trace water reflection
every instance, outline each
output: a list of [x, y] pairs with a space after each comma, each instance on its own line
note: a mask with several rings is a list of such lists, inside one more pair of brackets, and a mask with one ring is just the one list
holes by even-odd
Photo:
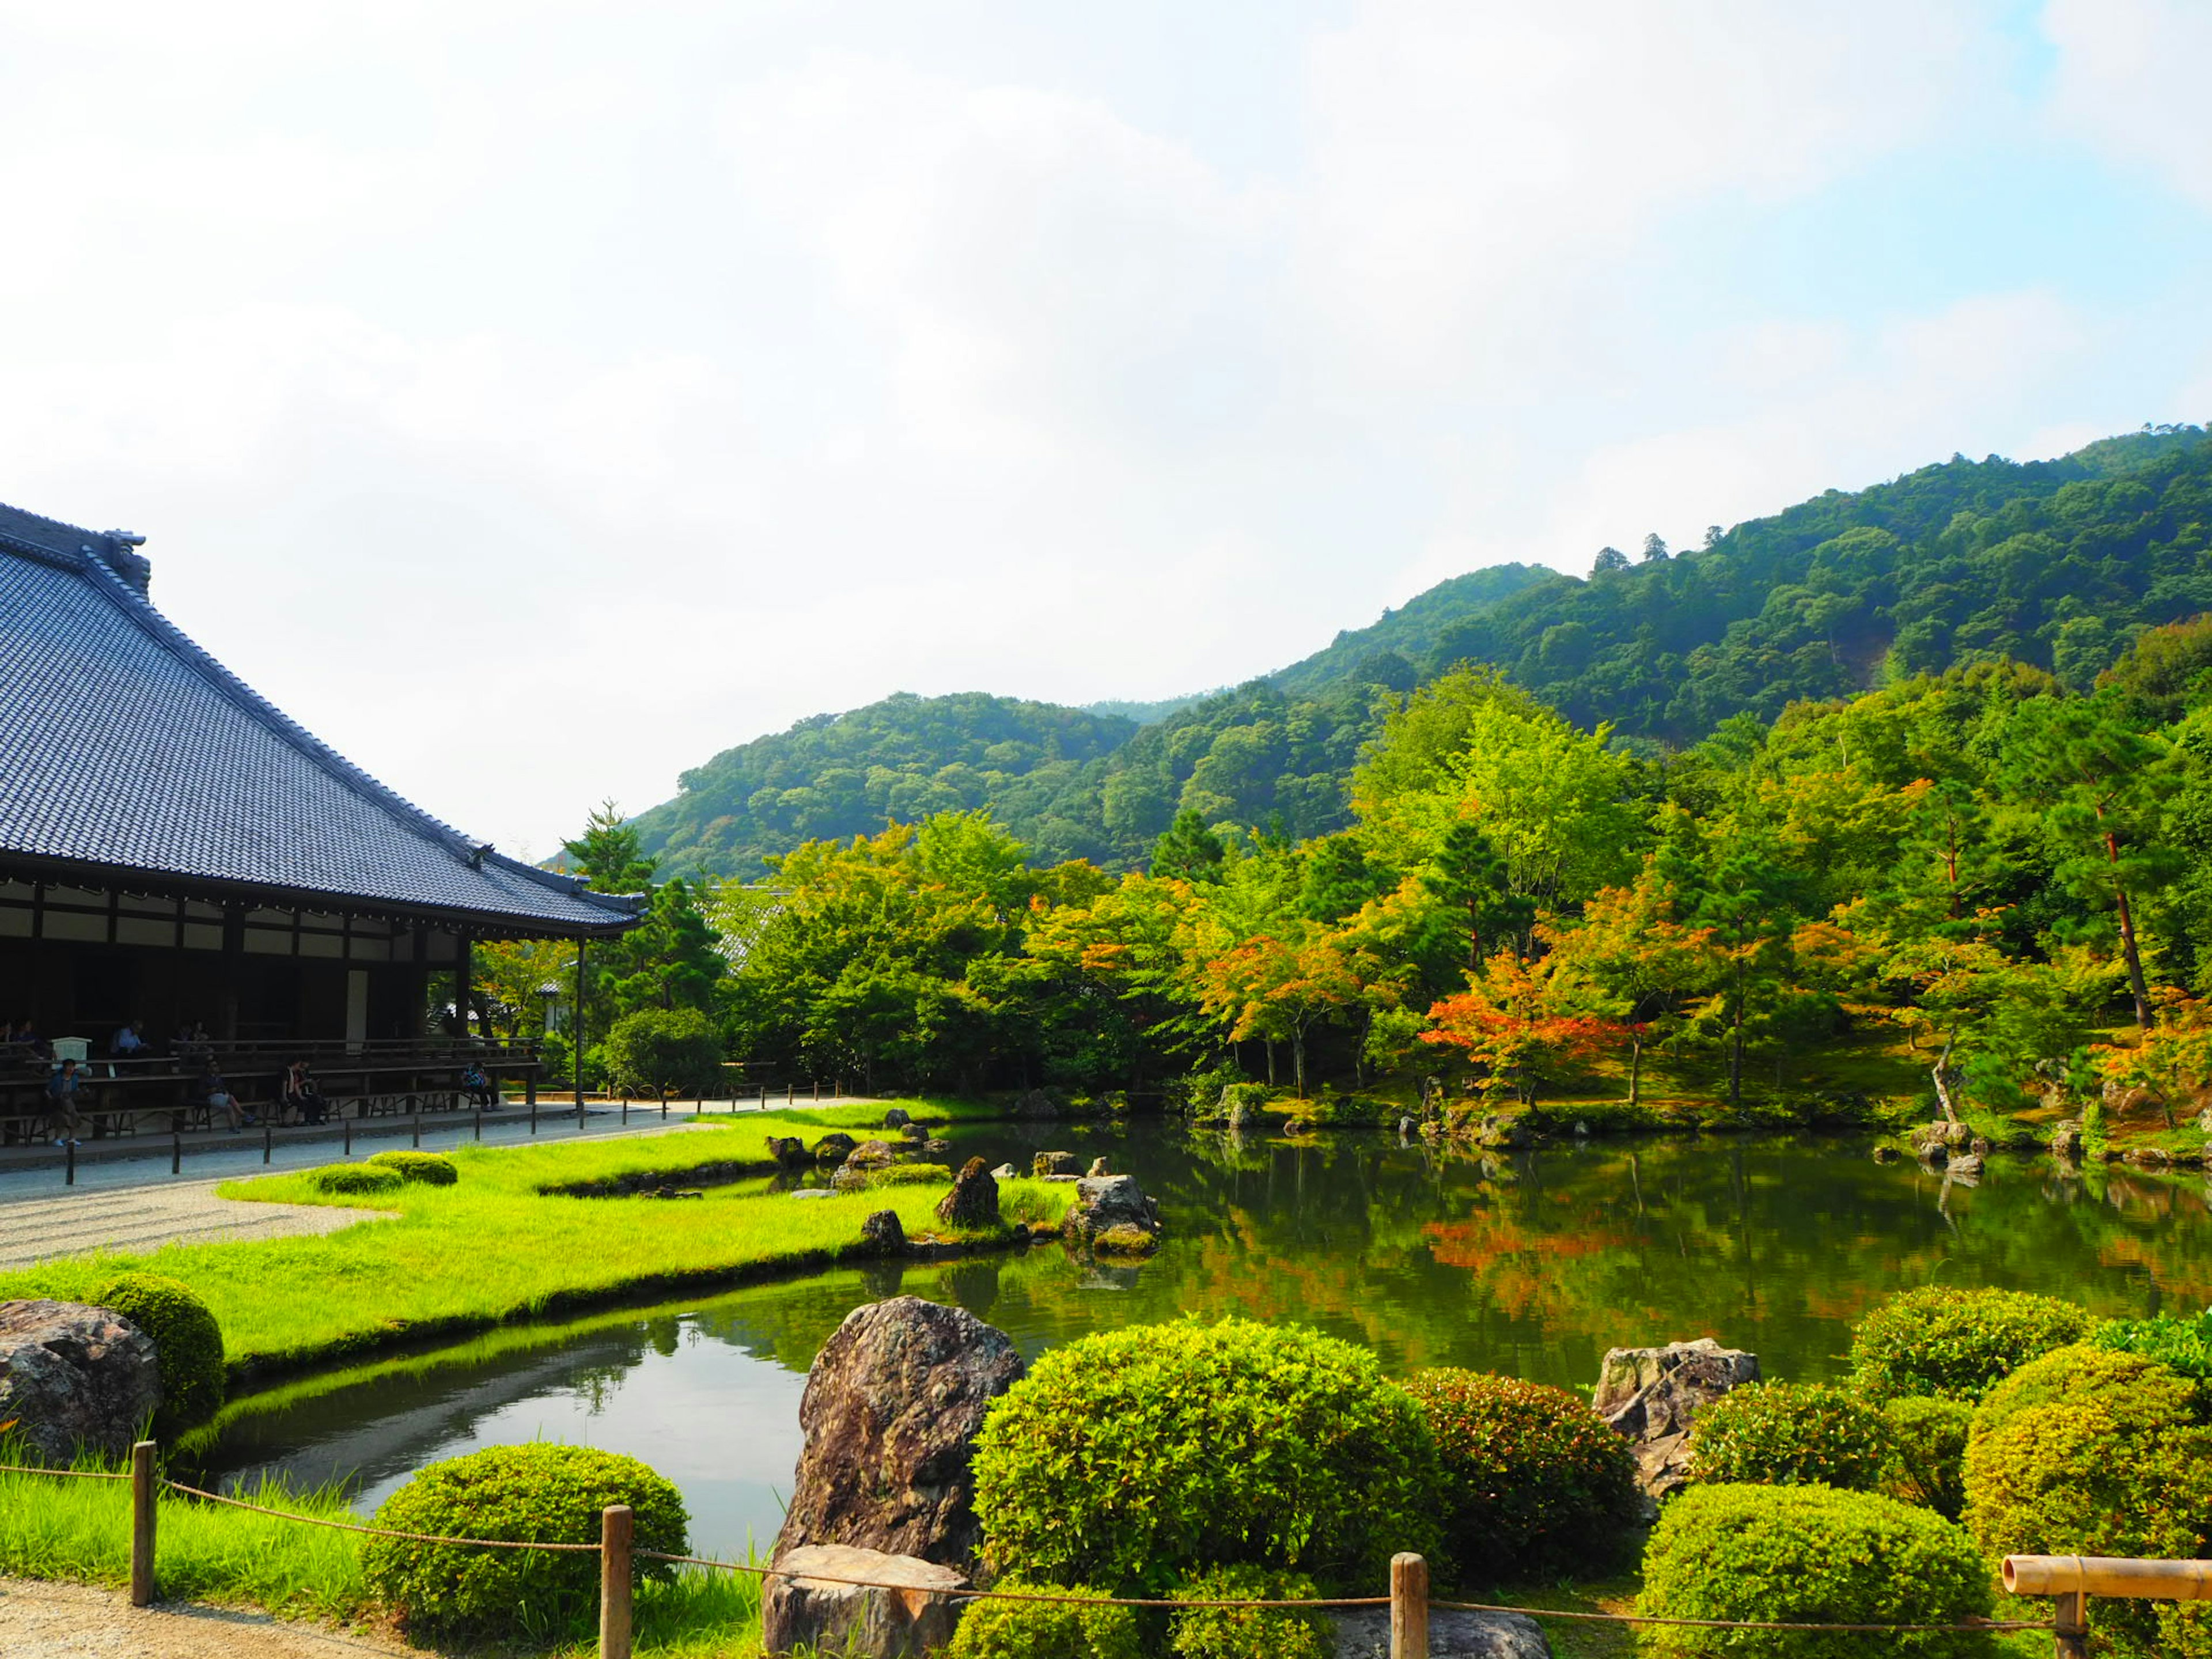
[[676, 1306], [497, 1333], [467, 1345], [234, 1401], [204, 1462], [210, 1474], [270, 1468], [307, 1482], [350, 1475], [371, 1505], [425, 1462], [483, 1445], [538, 1438], [597, 1445], [641, 1456], [684, 1486], [701, 1547], [735, 1551], [773, 1535], [799, 1448], [796, 1411], [805, 1365], [851, 1307], [904, 1291], [957, 1304], [1008, 1331], [1029, 1353], [1089, 1330], [1192, 1314], [1301, 1321], [1374, 1347], [1394, 1371], [1449, 1363], [1587, 1386], [1606, 1346], [1710, 1334], [1760, 1352], [1771, 1376], [1833, 1376], [1852, 1320], [1893, 1290], [1932, 1282], [1997, 1285], [2065, 1294], [2112, 1314], [2212, 1302], [2212, 1210], [2203, 1176], [1995, 1161], [1977, 1184], [1903, 1164], [1875, 1164], [1864, 1143], [1824, 1138], [1585, 1143], [1504, 1156], [1462, 1156], [1377, 1134], [1297, 1141], [1136, 1126], [994, 1125], [957, 1133], [956, 1154], [1026, 1161], [1048, 1145], [1133, 1171], [1164, 1204], [1171, 1232], [1159, 1256], [1140, 1267], [1086, 1264], [1051, 1248], [934, 1265], [879, 1264]]

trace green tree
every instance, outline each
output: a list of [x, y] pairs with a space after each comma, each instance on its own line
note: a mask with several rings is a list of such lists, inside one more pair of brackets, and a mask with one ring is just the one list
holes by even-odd
[[698, 903], [690, 884], [679, 878], [657, 888], [642, 924], [606, 946], [599, 954], [599, 979], [618, 1011], [627, 1013], [644, 1009], [706, 1009], [711, 1006], [715, 988], [728, 969], [719, 949], [720, 937]]
[[603, 1043], [604, 1060], [617, 1085], [625, 1091], [650, 1091], [658, 1103], [665, 1101], [672, 1091], [702, 1095], [720, 1086], [721, 1042], [712, 1022], [700, 1010], [647, 1008], [627, 1014], [614, 1023]]
[[1203, 815], [1194, 808], [1187, 808], [1178, 812], [1168, 830], [1163, 833], [1155, 844], [1150, 869], [1152, 875], [1198, 883], [1219, 880], [1226, 851], [1220, 836], [1209, 828]]
[[563, 841], [562, 850], [569, 865], [593, 891], [619, 894], [641, 894], [649, 890], [655, 870], [655, 861], [642, 852], [640, 835], [635, 825], [626, 821], [617, 804], [609, 798], [590, 813], [584, 831], [577, 839]]

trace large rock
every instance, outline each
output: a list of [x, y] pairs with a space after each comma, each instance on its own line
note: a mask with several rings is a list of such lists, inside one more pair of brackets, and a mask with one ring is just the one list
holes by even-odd
[[1067, 1151], [1043, 1151], [1036, 1153], [1033, 1158], [1032, 1173], [1036, 1178], [1060, 1176], [1073, 1176], [1082, 1175], [1082, 1165], [1076, 1155]]
[[47, 1300], [0, 1302], [0, 1422], [15, 1419], [15, 1431], [47, 1462], [65, 1463], [84, 1449], [116, 1459], [126, 1456], [143, 1425], [161, 1402], [155, 1343], [133, 1324], [106, 1309]]
[[909, 1557], [844, 1546], [817, 1546], [794, 1549], [778, 1555], [763, 1597], [763, 1644], [768, 1654], [780, 1656], [800, 1651], [853, 1656], [856, 1659], [916, 1659], [951, 1641], [963, 1604], [950, 1594], [969, 1588], [967, 1577], [955, 1569]]
[[1689, 1477], [1688, 1431], [1698, 1408], [1741, 1384], [1759, 1379], [1758, 1357], [1745, 1351], [1723, 1349], [1711, 1337], [1656, 1347], [1612, 1350], [1605, 1356], [1593, 1404], [1599, 1415], [1631, 1443], [1644, 1492], [1653, 1501], [1686, 1484]]
[[871, 1213], [863, 1222], [862, 1235], [865, 1241], [887, 1254], [896, 1254], [904, 1251], [906, 1240], [902, 1223], [896, 1211], [884, 1210]]
[[1063, 1224], [1064, 1235], [1080, 1243], [1093, 1243], [1103, 1236], [1129, 1230], [1156, 1240], [1161, 1230], [1158, 1204], [1146, 1195], [1134, 1177], [1127, 1174], [1083, 1177], [1075, 1182], [1077, 1197]]
[[775, 1556], [818, 1544], [848, 1546], [969, 1570], [980, 1540], [970, 1470], [974, 1441], [990, 1403], [1023, 1375], [1025, 1365], [1006, 1334], [960, 1310], [908, 1296], [865, 1306], [850, 1314], [823, 1347], [811, 1370], [799, 1412], [805, 1442]]
[[1060, 1101], [1055, 1094], [1044, 1089], [1037, 1088], [1026, 1091], [1018, 1097], [1011, 1109], [1014, 1118], [1057, 1119], [1060, 1113]]
[[771, 1137], [766, 1139], [766, 1148], [771, 1157], [781, 1165], [790, 1167], [800, 1166], [810, 1161], [803, 1142], [796, 1137]]
[[817, 1141], [812, 1153], [817, 1161], [841, 1162], [854, 1151], [857, 1144], [852, 1136], [842, 1132], [831, 1132]]
[[896, 1161], [896, 1155], [890, 1145], [880, 1139], [870, 1139], [851, 1149], [845, 1160], [845, 1168], [866, 1170], [887, 1167]]
[[[1429, 1653], [1431, 1659], [1551, 1659], [1551, 1649], [1541, 1629], [1532, 1618], [1513, 1613], [1481, 1613], [1431, 1608], [1429, 1621]], [[1336, 1615], [1335, 1659], [1389, 1659], [1391, 1651], [1389, 1608], [1375, 1607], [1345, 1610]]]
[[887, 1110], [881, 1126], [887, 1130], [902, 1129], [912, 1122], [910, 1115], [902, 1108], [892, 1107]]
[[971, 1158], [956, 1177], [954, 1186], [938, 1204], [936, 1212], [940, 1220], [953, 1227], [988, 1228], [1000, 1224], [998, 1182], [979, 1158]]

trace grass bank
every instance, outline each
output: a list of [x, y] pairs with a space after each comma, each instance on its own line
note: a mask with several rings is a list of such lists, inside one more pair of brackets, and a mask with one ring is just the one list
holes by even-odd
[[[679, 1181], [686, 1169], [744, 1162], [770, 1170], [767, 1138], [797, 1133], [811, 1142], [831, 1127], [878, 1123], [888, 1103], [817, 1112], [749, 1114], [662, 1136], [516, 1149], [463, 1148], [452, 1155], [461, 1178], [450, 1188], [411, 1183], [372, 1201], [387, 1215], [323, 1237], [173, 1246], [145, 1255], [60, 1261], [0, 1276], [0, 1297], [40, 1296], [82, 1300], [119, 1269], [143, 1269], [180, 1279], [207, 1301], [223, 1332], [234, 1381], [663, 1290], [670, 1293], [867, 1257], [860, 1224], [872, 1211], [894, 1209], [909, 1237], [945, 1231], [933, 1213], [942, 1188], [908, 1186], [805, 1200], [765, 1191], [765, 1180], [714, 1188], [699, 1200], [550, 1197], [543, 1188], [649, 1172]], [[1066, 1185], [1018, 1181], [1001, 1188], [1006, 1221], [1056, 1225], [1071, 1199]], [[307, 1204], [360, 1205], [361, 1200], [322, 1195], [307, 1171], [225, 1184], [227, 1197]], [[980, 1247], [1006, 1237], [997, 1231], [949, 1236]], [[921, 1118], [947, 1121], [945, 1107], [908, 1105]]]
[[[360, 1535], [280, 1520], [179, 1498], [163, 1498], [157, 1531], [156, 1580], [162, 1599], [256, 1608], [288, 1617], [353, 1625], [385, 1617], [362, 1579]], [[125, 1590], [129, 1578], [130, 1498], [126, 1482], [0, 1474], [0, 1575], [90, 1583]], [[760, 1582], [748, 1576], [686, 1569], [672, 1582], [643, 1583], [637, 1597], [637, 1651], [663, 1659], [749, 1659], [759, 1650]], [[242, 1498], [292, 1513], [353, 1522], [360, 1520], [334, 1489], [297, 1492], [268, 1482], [240, 1491]], [[555, 1645], [557, 1659], [591, 1655], [596, 1644], [584, 1639]]]

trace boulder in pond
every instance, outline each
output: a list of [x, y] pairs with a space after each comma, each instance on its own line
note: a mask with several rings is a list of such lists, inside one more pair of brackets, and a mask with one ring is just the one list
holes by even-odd
[[887, 1167], [895, 1161], [896, 1153], [890, 1145], [882, 1139], [871, 1139], [850, 1148], [845, 1161], [846, 1167], [866, 1170]]
[[884, 1210], [871, 1213], [863, 1223], [862, 1236], [866, 1242], [887, 1253], [902, 1253], [906, 1244], [906, 1239], [899, 1216], [895, 1210]]
[[881, 1127], [887, 1130], [902, 1129], [913, 1121], [910, 1116], [902, 1108], [892, 1107], [885, 1114]]
[[1088, 1172], [1089, 1176], [1092, 1178], [1105, 1177], [1110, 1174], [1107, 1158], [1102, 1156], [1095, 1158]]
[[990, 1404], [1024, 1374], [1024, 1364], [1008, 1336], [962, 1310], [905, 1296], [856, 1309], [826, 1343], [810, 1370], [799, 1410], [804, 1445], [775, 1558], [781, 1563], [793, 1549], [839, 1544], [969, 1571], [981, 1535], [973, 1509], [973, 1444]]
[[1970, 1152], [1953, 1156], [1947, 1164], [1947, 1176], [1971, 1182], [1979, 1177], [1984, 1168], [1984, 1159], [1980, 1154]]
[[0, 1301], [0, 1421], [15, 1420], [15, 1431], [48, 1463], [67, 1463], [82, 1449], [117, 1459], [126, 1457], [143, 1424], [161, 1402], [155, 1342], [131, 1322], [103, 1308], [48, 1300]]
[[2081, 1157], [2085, 1146], [2083, 1123], [2078, 1119], [2061, 1121], [2053, 1130], [2050, 1149], [2054, 1157], [2064, 1161], [2076, 1161]]
[[1741, 1384], [1760, 1378], [1758, 1356], [1745, 1351], [1722, 1348], [1712, 1338], [1655, 1347], [1611, 1350], [1606, 1354], [1592, 1405], [1601, 1417], [1628, 1441], [1638, 1468], [1640, 1485], [1648, 1499], [1657, 1500], [1689, 1482], [1689, 1429], [1698, 1408]]
[[951, 1226], [979, 1229], [994, 1227], [1000, 1224], [998, 1184], [980, 1158], [971, 1158], [957, 1176], [953, 1188], [939, 1201], [935, 1210], [939, 1218]]
[[[1551, 1659], [1552, 1651], [1541, 1628], [1534, 1620], [1518, 1613], [1486, 1613], [1432, 1608], [1429, 1619], [1429, 1653], [1431, 1659]], [[1344, 1610], [1335, 1615], [1335, 1659], [1389, 1659], [1392, 1653], [1389, 1611], [1386, 1607]]]
[[1062, 1103], [1061, 1099], [1051, 1091], [1038, 1088], [1028, 1090], [1018, 1096], [1012, 1107], [1012, 1115], [1017, 1118], [1052, 1119], [1060, 1116]]
[[1145, 1194], [1133, 1176], [1121, 1175], [1079, 1178], [1076, 1182], [1076, 1200], [1063, 1222], [1063, 1232], [1069, 1239], [1091, 1245], [1109, 1234], [1117, 1235], [1115, 1246], [1127, 1251], [1133, 1245], [1133, 1234], [1140, 1234], [1156, 1241], [1161, 1228], [1158, 1204]]
[[809, 1162], [808, 1155], [802, 1141], [799, 1138], [770, 1136], [767, 1139], [766, 1146], [769, 1154], [779, 1165], [791, 1168]]
[[925, 1126], [916, 1123], [908, 1123], [900, 1131], [904, 1142], [914, 1144], [926, 1143], [931, 1139], [928, 1129]]
[[851, 1135], [840, 1132], [833, 1132], [817, 1140], [813, 1149], [813, 1155], [817, 1161], [841, 1162], [850, 1154], [858, 1144]]
[[1079, 1176], [1083, 1172], [1080, 1162], [1073, 1153], [1064, 1151], [1046, 1151], [1036, 1153], [1032, 1164], [1032, 1174], [1038, 1178], [1058, 1176]]
[[770, 1656], [803, 1652], [854, 1656], [859, 1659], [919, 1659], [951, 1642], [963, 1605], [951, 1593], [969, 1588], [967, 1575], [950, 1566], [859, 1547], [831, 1545], [799, 1547], [778, 1555], [763, 1600], [763, 1646]]

